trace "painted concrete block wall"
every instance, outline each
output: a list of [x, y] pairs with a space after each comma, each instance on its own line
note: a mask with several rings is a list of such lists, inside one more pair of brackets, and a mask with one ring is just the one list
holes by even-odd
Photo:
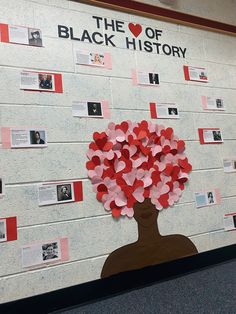
[[[110, 120], [78, 118], [72, 116], [72, 102], [79, 100], [108, 100], [111, 108], [111, 121], [118, 122], [127, 119], [138, 121], [142, 119], [150, 120], [149, 102], [176, 102], [180, 107], [180, 120], [153, 120], [154, 122], [173, 127], [176, 133], [186, 141], [187, 148], [186, 152], [193, 166], [189, 182], [179, 203], [175, 206], [161, 212], [159, 224], [161, 234], [180, 233], [190, 237], [200, 252], [206, 251], [236, 243], [236, 232], [224, 232], [223, 215], [235, 211], [236, 199], [236, 175], [223, 173], [223, 158], [236, 155], [236, 60], [235, 56], [236, 44], [235, 37], [203, 31], [168, 23], [63, 0], [11, 0], [1, 0], [0, 22], [39, 28], [43, 31], [44, 48], [38, 48], [0, 43], [0, 126], [42, 125], [48, 131], [48, 148], [41, 150], [8, 150], [0, 149], [0, 173], [6, 180], [6, 197], [0, 201], [0, 217], [18, 216], [18, 241], [0, 243], [0, 255], [4, 260], [0, 267], [0, 297], [2, 303], [98, 279], [104, 262], [109, 253], [119, 247], [137, 240], [137, 227], [134, 219], [127, 219], [114, 220], [103, 208], [92, 191], [91, 182], [87, 179], [86, 162], [86, 151], [94, 131], [103, 131]], [[75, 30], [85, 29], [95, 31], [91, 19], [92, 14], [124, 21], [128, 33], [127, 22], [133, 22], [163, 30], [162, 41], [187, 47], [186, 59], [158, 54], [127, 50], [122, 39], [123, 34], [116, 36], [117, 47], [100, 46], [57, 38], [57, 24], [72, 26]], [[69, 261], [64, 263], [32, 270], [23, 270], [21, 260], [21, 246], [36, 241], [45, 241], [63, 236], [69, 237]], [[83, 181], [84, 202], [38, 207], [37, 184], [41, 181], [79, 179]], [[26, 92], [19, 89], [20, 70], [56, 71], [63, 74], [64, 94]], [[77, 49], [98, 50], [111, 53], [113, 66], [112, 70], [98, 69], [75, 64], [75, 53]], [[157, 89], [132, 85], [131, 74], [132, 68], [157, 71], [160, 75], [160, 85]], [[195, 209], [194, 192], [211, 188], [221, 188], [222, 204], [210, 207]], [[197, 131], [198, 127], [221, 127], [225, 142], [221, 145], [200, 145]], [[184, 81], [183, 65], [206, 67], [209, 77], [209, 84]], [[203, 112], [201, 105], [201, 95], [223, 98], [226, 108], [224, 113]], [[219, 16], [221, 11], [217, 5]]]

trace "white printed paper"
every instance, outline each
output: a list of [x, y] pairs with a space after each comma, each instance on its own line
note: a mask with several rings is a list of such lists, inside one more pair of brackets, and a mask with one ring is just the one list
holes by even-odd
[[29, 43], [28, 28], [24, 27], [17, 26], [13, 26], [9, 25], [9, 42], [13, 43], [24, 44], [28, 45]]
[[209, 110], [216, 110], [223, 111], [225, 110], [224, 106], [223, 99], [210, 97], [207, 97], [206, 102], [206, 109]]
[[78, 64], [94, 66], [104, 67], [105, 65], [104, 55], [105, 54], [96, 52], [97, 53], [81, 51], [76, 51], [76, 63]]
[[157, 73], [141, 72], [137, 72], [137, 78], [138, 84], [145, 85], [158, 85], [159, 83], [159, 75]]
[[12, 128], [11, 131], [11, 148], [19, 148], [36, 147], [34, 148], [47, 147], [46, 132], [45, 130], [37, 129], [20, 129]]
[[31, 72], [23, 71], [21, 73], [20, 88], [26, 90], [32, 90], [51, 91], [55, 91], [55, 87], [54, 76], [53, 74], [47, 74], [43, 73]]
[[221, 132], [219, 129], [214, 130], [210, 130], [204, 129], [203, 131], [203, 135], [204, 143], [221, 142], [223, 142], [223, 140]]
[[52, 242], [48, 242], [32, 244], [22, 247], [22, 266], [25, 268], [47, 263], [52, 263], [56, 261], [61, 259], [61, 250], [60, 241], [59, 239]]
[[199, 81], [208, 82], [207, 74], [205, 69], [204, 68], [188, 67], [189, 74], [190, 80], [194, 80]]
[[207, 192], [196, 192], [195, 195], [196, 206], [197, 208], [201, 207], [214, 205], [217, 204], [216, 196], [214, 191], [211, 191]]
[[232, 158], [225, 159], [223, 160], [224, 172], [227, 173], [236, 172], [236, 157]]
[[102, 106], [101, 102], [74, 102], [72, 105], [72, 113], [74, 117], [103, 117]]
[[156, 109], [157, 117], [159, 118], [178, 119], [179, 117], [179, 112], [178, 107], [174, 104], [173, 104], [160, 103], [156, 104]]
[[224, 227], [226, 231], [235, 230], [236, 230], [236, 213], [231, 213], [233, 214], [228, 214], [224, 216]]
[[62, 203], [72, 202], [75, 200], [74, 195], [74, 193], [73, 182], [59, 182], [55, 183], [45, 184], [40, 184], [38, 188], [38, 196], [39, 206], [43, 206], [48, 205]]
[[0, 176], [0, 199], [4, 197], [3, 196], [5, 195], [5, 186], [3, 178]]
[[4, 242], [7, 241], [7, 236], [6, 223], [6, 219], [0, 219], [0, 242]]

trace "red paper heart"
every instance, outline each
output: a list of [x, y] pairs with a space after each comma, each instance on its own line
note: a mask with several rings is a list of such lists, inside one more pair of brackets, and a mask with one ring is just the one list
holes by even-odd
[[160, 196], [158, 200], [163, 207], [166, 208], [169, 206], [168, 199], [168, 197], [169, 199], [168, 194], [164, 194]]
[[128, 25], [129, 29], [134, 36], [137, 37], [139, 36], [142, 31], [142, 26], [139, 24], [129, 23]]
[[172, 164], [168, 163], [170, 164], [166, 164], [166, 168], [165, 168], [164, 172], [168, 177], [170, 175], [173, 169], [173, 168]]
[[177, 144], [177, 149], [180, 153], [181, 152], [185, 149], [185, 142], [181, 140], [179, 140]]
[[92, 161], [88, 161], [86, 164], [86, 168], [89, 170], [94, 170], [95, 166], [95, 165]]

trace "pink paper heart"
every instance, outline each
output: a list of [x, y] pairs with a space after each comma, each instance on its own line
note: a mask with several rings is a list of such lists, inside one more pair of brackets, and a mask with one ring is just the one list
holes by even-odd
[[125, 216], [125, 215], [130, 218], [133, 217], [134, 213], [134, 212], [133, 208], [129, 208], [125, 206], [122, 210], [121, 213], [121, 215]]
[[152, 155], [154, 156], [160, 152], [162, 151], [162, 147], [159, 145], [155, 145], [152, 149]]
[[113, 159], [115, 155], [113, 151], [111, 150], [107, 152], [106, 157], [108, 160], [112, 160]]
[[138, 187], [133, 193], [134, 198], [139, 202], [142, 203], [144, 200], [143, 191], [144, 193], [144, 188], [142, 187]]
[[119, 194], [115, 199], [115, 204], [120, 207], [127, 205], [127, 198], [126, 198], [124, 193], [119, 193]]
[[124, 161], [120, 161], [116, 160], [114, 166], [116, 173], [117, 173], [123, 170], [124, 168], [125, 170], [126, 165]]
[[130, 172], [132, 173], [123, 174], [122, 176], [126, 182], [129, 186], [133, 186], [134, 182], [136, 178], [136, 172], [134, 171]]
[[144, 183], [144, 188], [150, 186], [152, 183], [152, 179], [150, 177], [146, 176], [146, 178], [145, 176], [143, 180], [142, 180]]
[[122, 142], [125, 141], [125, 134], [122, 130], [118, 129], [117, 131], [116, 129], [116, 139], [118, 142]]

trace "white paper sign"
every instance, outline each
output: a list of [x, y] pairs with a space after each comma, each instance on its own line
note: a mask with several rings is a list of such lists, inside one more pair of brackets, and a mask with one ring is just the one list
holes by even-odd
[[195, 194], [195, 198], [196, 206], [197, 208], [201, 207], [214, 205], [217, 204], [216, 196], [214, 191], [210, 191], [208, 192], [196, 192]]
[[200, 81], [204, 82], [208, 82], [207, 74], [205, 69], [204, 68], [188, 67], [189, 74], [190, 80]]
[[207, 97], [206, 100], [206, 107], [205, 109], [209, 110], [213, 110], [224, 111], [225, 110], [224, 106], [223, 99], [210, 97]]
[[221, 142], [223, 142], [222, 133], [221, 135], [221, 130], [218, 129], [214, 130], [210, 130], [204, 129], [203, 131], [203, 135], [204, 143]]
[[166, 119], [164, 118], [171, 119], [179, 119], [179, 112], [178, 108], [175, 104], [169, 103], [158, 103], [157, 102], [156, 107], [157, 118], [161, 118]]
[[97, 53], [81, 51], [76, 51], [76, 63], [78, 64], [94, 66], [103, 67], [105, 66], [105, 58], [103, 53], [101, 53], [95, 52]]
[[28, 28], [24, 27], [17, 26], [13, 26], [9, 25], [9, 42], [13, 43], [24, 44], [28, 45], [29, 43]]
[[53, 242], [49, 242], [32, 244], [22, 247], [22, 266], [25, 268], [47, 263], [51, 263], [61, 259], [61, 251], [60, 240], [56, 240]]
[[38, 130], [32, 129], [23, 129], [11, 128], [11, 148], [23, 148], [32, 147], [36, 148], [45, 147], [47, 146], [46, 131], [41, 129], [36, 129]]
[[20, 85], [20, 89], [27, 90], [54, 91], [55, 91], [55, 87], [54, 76], [53, 74], [47, 74], [43, 73], [31, 72], [23, 71], [22, 73], [21, 71]]
[[224, 172], [227, 173], [236, 172], [236, 157], [232, 158], [228, 158], [223, 160]]
[[142, 72], [137, 72], [137, 80], [138, 84], [143, 85], [159, 85], [159, 77], [158, 73]]
[[102, 104], [101, 102], [74, 102], [72, 105], [72, 113], [74, 117], [96, 117], [101, 118], [103, 117]]
[[38, 187], [38, 196], [39, 206], [52, 205], [50, 204], [66, 203], [75, 201], [74, 193], [73, 182], [59, 182], [55, 183], [45, 184], [40, 184]]
[[226, 231], [235, 230], [236, 230], [236, 213], [231, 213], [233, 214], [226, 214], [224, 217], [224, 227]]
[[4, 242], [7, 241], [7, 236], [6, 223], [6, 219], [0, 219], [0, 242]]

